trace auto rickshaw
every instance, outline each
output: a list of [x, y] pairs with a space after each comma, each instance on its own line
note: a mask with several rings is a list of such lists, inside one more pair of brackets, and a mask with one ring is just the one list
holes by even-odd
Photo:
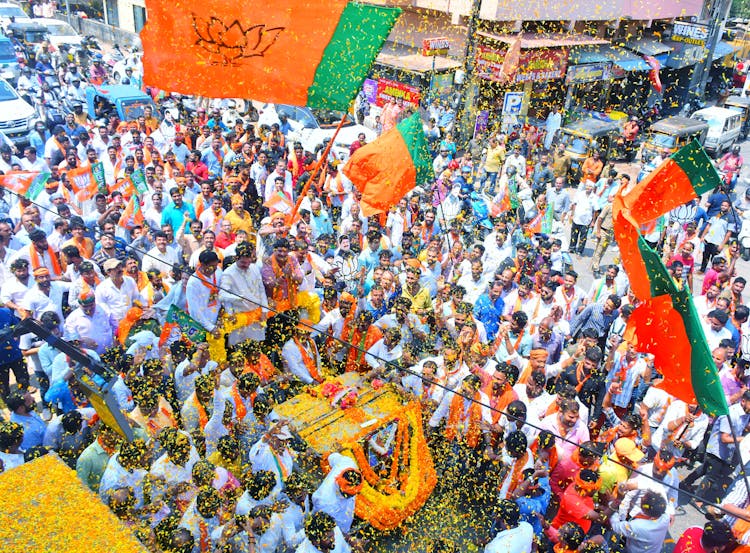
[[48, 31], [46, 27], [32, 20], [18, 20], [7, 25], [7, 33], [12, 31], [12, 35], [22, 43], [25, 49], [32, 50], [38, 45], [48, 39]]
[[613, 156], [617, 149], [619, 141], [622, 137], [622, 129], [621, 122], [591, 117], [585, 117], [562, 127], [559, 132], [560, 143], [565, 144], [565, 153], [571, 160], [569, 175], [574, 182], [580, 181], [583, 162], [596, 150], [600, 151], [601, 159], [605, 162]]
[[378, 530], [388, 530], [398, 526], [422, 507], [432, 493], [436, 483], [436, 473], [423, 431], [421, 403], [415, 399], [407, 399], [389, 384], [376, 387], [354, 372], [345, 374], [309, 388], [274, 408], [275, 413], [291, 422], [297, 434], [322, 461], [322, 466], [303, 466], [303, 470], [315, 479], [322, 478], [321, 467], [325, 472], [327, 455], [341, 448], [341, 453], [354, 459], [363, 475], [363, 486], [356, 499], [355, 514]]
[[108, 85], [100, 87], [91, 85], [86, 88], [86, 109], [90, 118], [94, 120], [106, 120], [109, 115], [114, 114], [122, 121], [133, 121], [144, 114], [144, 108], [150, 106], [154, 113], [158, 113], [155, 104], [149, 95], [130, 85]]
[[642, 148], [641, 156], [643, 161], [653, 158], [659, 153], [668, 150], [670, 155], [694, 140], [703, 145], [709, 127], [705, 122], [690, 118], [678, 116], [673, 116], [655, 122], [649, 129]]
[[742, 140], [746, 139], [750, 130], [750, 97], [734, 95], [727, 97], [724, 103], [724, 107], [728, 109], [740, 112], [742, 121], [740, 135]]

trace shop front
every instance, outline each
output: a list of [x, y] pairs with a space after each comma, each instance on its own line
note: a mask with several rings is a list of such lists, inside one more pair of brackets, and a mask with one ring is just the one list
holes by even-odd
[[623, 48], [612, 45], [588, 45], [571, 49], [568, 72], [566, 80], [567, 90], [564, 104], [568, 113], [590, 111], [623, 114], [644, 105], [649, 88], [648, 76], [651, 66], [641, 57]]

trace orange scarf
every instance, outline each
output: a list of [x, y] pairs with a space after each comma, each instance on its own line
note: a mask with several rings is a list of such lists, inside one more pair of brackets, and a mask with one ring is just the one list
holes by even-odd
[[[35, 246], [32, 242], [29, 248], [29, 252], [32, 270], [32, 272], [38, 268], [42, 267], [41, 257]], [[60, 265], [54, 252], [49, 245], [46, 252], [49, 256], [52, 264], [51, 271], [52, 275], [57, 277], [61, 276], [62, 272]]]
[[210, 553], [210, 543], [209, 538], [208, 527], [205, 521], [198, 514], [198, 522], [200, 534], [200, 553]]
[[313, 380], [317, 382], [322, 382], [322, 378], [318, 370], [316, 361], [311, 357], [307, 350], [300, 341], [298, 337], [294, 336], [293, 340], [299, 350], [304, 364]]
[[201, 430], [203, 430], [208, 422], [209, 418], [205, 409], [195, 395], [194, 403], [198, 412], [199, 418], [199, 425]]
[[280, 284], [275, 285], [273, 289], [272, 298], [278, 311], [286, 311], [297, 307], [297, 285], [292, 281], [291, 260], [288, 261], [289, 267], [287, 271], [283, 271], [279, 266], [274, 254], [270, 258], [272, 270], [277, 281], [286, 280], [288, 293], [286, 298], [284, 298], [282, 287]]
[[507, 492], [509, 497], [514, 491], [522, 480], [523, 482], [523, 471], [529, 456], [529, 453], [527, 449], [523, 455], [514, 462], [513, 465], [510, 484]]
[[[243, 400], [239, 392], [237, 386], [237, 382], [231, 387], [231, 392], [235, 405], [237, 418], [240, 420], [244, 419], [247, 413], [247, 409], [244, 404]], [[252, 402], [252, 396], [251, 398], [251, 404]]]
[[[479, 403], [481, 400], [479, 393], [476, 393], [469, 407], [467, 425], [465, 432], [467, 445], [472, 448], [476, 448], [478, 444], [481, 433], [480, 429], [481, 411], [481, 407]], [[459, 427], [464, 417], [464, 398], [458, 394], [454, 394], [450, 404], [450, 408], [446, 428], [446, 439], [451, 442], [457, 438]]]
[[258, 376], [262, 384], [267, 384], [272, 379], [276, 372], [275, 368], [266, 355], [261, 353], [258, 362], [254, 364], [246, 361], [244, 369], [245, 367], [246, 372], [252, 372]]

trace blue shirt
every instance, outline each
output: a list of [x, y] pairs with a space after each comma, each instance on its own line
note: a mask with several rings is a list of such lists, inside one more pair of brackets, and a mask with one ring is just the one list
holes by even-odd
[[504, 300], [499, 296], [494, 302], [490, 299], [489, 294], [485, 293], [478, 298], [475, 304], [473, 312], [475, 318], [480, 321], [484, 325], [486, 332], [488, 341], [493, 342], [499, 329], [500, 321], [504, 307]]
[[[19, 343], [17, 338], [11, 338], [0, 345], [0, 365], [5, 365], [22, 359], [22, 354], [19, 348]], [[4, 329], [17, 324], [21, 321], [15, 316], [11, 310], [4, 308], [0, 308], [0, 329]]]
[[543, 531], [542, 524], [536, 514], [545, 515], [551, 498], [551, 490], [548, 478], [540, 478], [537, 482], [542, 491], [541, 495], [534, 497], [523, 496], [516, 499], [515, 501], [519, 508], [520, 512], [520, 520], [525, 521], [531, 525], [534, 531], [535, 535], [541, 535]]
[[[178, 209], [172, 201], [163, 211], [162, 214], [161, 224], [170, 226], [175, 234], [182, 224], [185, 212], [189, 214], [192, 221], [196, 218], [194, 209], [192, 205], [185, 202]], [[185, 233], [190, 234], [188, 226], [186, 224]]]
[[19, 415], [15, 413], [11, 413], [10, 417], [10, 421], [20, 424], [24, 427], [24, 431], [23, 440], [20, 448], [25, 451], [33, 447], [42, 445], [46, 429], [46, 425], [42, 419], [35, 413], [31, 413], [27, 415]]

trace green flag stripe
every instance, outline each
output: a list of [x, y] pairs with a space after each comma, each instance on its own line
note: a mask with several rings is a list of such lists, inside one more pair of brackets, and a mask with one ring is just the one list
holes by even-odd
[[402, 11], [397, 8], [385, 8], [361, 4], [349, 3], [344, 10], [333, 35], [316, 70], [313, 82], [308, 91], [307, 105], [311, 107], [347, 111], [351, 102], [359, 91], [375, 58], [380, 51], [393, 25]]
[[692, 345], [691, 356], [691, 383], [696, 397], [704, 412], [716, 416], [728, 413], [728, 408], [722, 386], [697, 313], [690, 295], [686, 290], [678, 290], [657, 252], [650, 248], [641, 235], [638, 239], [638, 247], [646, 267], [651, 287], [651, 292], [653, 296], [669, 294], [675, 309], [682, 318], [687, 336]]
[[434, 180], [434, 176], [432, 160], [424, 133], [423, 126], [419, 113], [415, 113], [401, 122], [396, 127], [401, 135], [404, 142], [411, 157], [416, 170], [416, 184], [420, 185]]
[[692, 184], [697, 196], [715, 188], [722, 182], [713, 164], [702, 146], [695, 140], [688, 145], [682, 148], [672, 155], [671, 159], [676, 162], [688, 177]]

